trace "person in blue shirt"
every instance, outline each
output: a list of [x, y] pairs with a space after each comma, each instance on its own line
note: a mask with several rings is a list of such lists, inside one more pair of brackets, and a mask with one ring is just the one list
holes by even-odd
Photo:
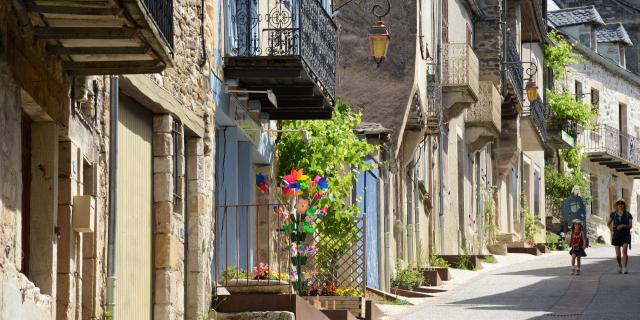
[[627, 252], [629, 247], [631, 244], [631, 232], [633, 216], [627, 211], [626, 202], [621, 199], [616, 201], [615, 206], [615, 211], [610, 214], [608, 221], [608, 225], [612, 234], [612, 245], [615, 247], [616, 257], [618, 265], [618, 273], [622, 273], [627, 274], [628, 272], [627, 268], [628, 256]]

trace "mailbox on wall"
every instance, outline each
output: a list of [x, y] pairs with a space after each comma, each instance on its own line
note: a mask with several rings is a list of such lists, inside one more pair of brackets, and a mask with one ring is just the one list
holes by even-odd
[[75, 196], [73, 199], [73, 216], [72, 220], [74, 231], [82, 233], [90, 233], [94, 232], [94, 226], [96, 206], [96, 197], [89, 195], [83, 195], [81, 196]]

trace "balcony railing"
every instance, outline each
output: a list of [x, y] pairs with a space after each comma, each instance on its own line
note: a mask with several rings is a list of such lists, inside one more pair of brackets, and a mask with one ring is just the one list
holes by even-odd
[[235, 2], [236, 8], [231, 20], [234, 36], [231, 45], [233, 54], [240, 57], [268, 56], [273, 57], [299, 57], [312, 78], [320, 84], [323, 90], [333, 98], [335, 94], [336, 52], [336, 25], [318, 0], [268, 0], [259, 2], [255, 0], [242, 0]]
[[508, 32], [505, 43], [506, 47], [507, 71], [513, 85], [514, 90], [520, 102], [524, 101], [523, 100], [523, 69], [520, 56], [515, 43], [511, 36]]
[[164, 39], [173, 51], [174, 49], [174, 44], [173, 13], [173, 0], [143, 0], [144, 4]]
[[617, 158], [636, 166], [640, 166], [640, 139], [623, 132], [613, 127], [606, 125], [601, 125], [593, 130], [585, 131], [579, 135], [578, 144], [583, 145], [586, 153], [606, 154]]
[[481, 81], [479, 87], [479, 100], [471, 108], [467, 110], [465, 122], [472, 125], [488, 126], [493, 126], [498, 133], [501, 129], [501, 98], [500, 94], [493, 83], [489, 81]]
[[449, 43], [444, 45], [443, 54], [443, 67], [444, 87], [468, 87], [475, 94], [477, 94], [479, 90], [479, 61], [473, 49], [467, 43]]
[[524, 106], [523, 109], [522, 116], [530, 119], [539, 135], [543, 141], [546, 141], [548, 134], [547, 130], [546, 123], [547, 116], [549, 112], [546, 106], [539, 97], [528, 105], [529, 106]]

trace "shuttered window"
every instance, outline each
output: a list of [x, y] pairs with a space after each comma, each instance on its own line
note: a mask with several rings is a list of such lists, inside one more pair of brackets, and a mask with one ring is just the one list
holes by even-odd
[[600, 107], [599, 106], [599, 92], [597, 89], [591, 88], [591, 105], [596, 108]]

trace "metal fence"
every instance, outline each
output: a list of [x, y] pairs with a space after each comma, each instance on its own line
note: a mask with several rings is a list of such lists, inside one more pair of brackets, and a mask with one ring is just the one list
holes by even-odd
[[505, 40], [506, 50], [506, 56], [508, 64], [507, 67], [507, 72], [510, 77], [517, 95], [520, 101], [524, 101], [523, 98], [523, 84], [524, 80], [523, 73], [523, 68], [521, 63], [521, 59], [515, 43], [511, 36], [508, 32]]
[[318, 0], [266, 0], [262, 1], [252, 0], [231, 0], [232, 5], [236, 7], [231, 18], [234, 43], [229, 44], [232, 48], [233, 53], [239, 56], [299, 56], [310, 73], [331, 97], [335, 97], [336, 51], [336, 25]]
[[289, 287], [290, 253], [288, 249], [290, 241], [286, 234], [280, 231], [283, 225], [283, 218], [273, 214], [273, 204], [257, 204], [255, 205], [236, 205], [216, 206], [214, 227], [215, 233], [215, 243], [214, 268], [213, 273], [215, 286], [227, 287], [281, 285]]
[[174, 49], [174, 38], [173, 15], [173, 0], [144, 0], [143, 2], [157, 26], [162, 35], [172, 50]]

